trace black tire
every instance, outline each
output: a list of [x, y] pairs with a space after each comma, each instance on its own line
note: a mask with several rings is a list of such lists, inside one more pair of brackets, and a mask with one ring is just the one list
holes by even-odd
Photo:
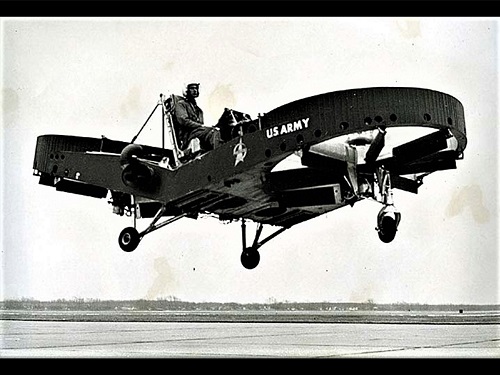
[[397, 229], [397, 224], [395, 219], [389, 216], [385, 216], [382, 220], [381, 225], [378, 232], [379, 237], [382, 242], [387, 243], [391, 242], [395, 237]]
[[136, 249], [141, 239], [138, 232], [135, 228], [131, 227], [126, 227], [128, 228], [123, 229], [120, 234], [118, 240], [120, 247], [123, 251], [130, 252]]
[[247, 269], [253, 269], [259, 264], [260, 260], [260, 255], [258, 251], [249, 247], [242, 252], [241, 257], [241, 262], [243, 266]]

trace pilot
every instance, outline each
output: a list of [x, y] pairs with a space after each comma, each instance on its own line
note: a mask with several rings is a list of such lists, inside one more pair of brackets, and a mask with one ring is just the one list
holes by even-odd
[[207, 151], [212, 150], [218, 146], [221, 141], [219, 128], [204, 126], [203, 111], [196, 103], [196, 99], [199, 95], [199, 83], [189, 83], [184, 86], [183, 96], [176, 96], [173, 114], [174, 127], [177, 132], [177, 142], [182, 150], [187, 148], [191, 140], [195, 139], [199, 139], [199, 145], [202, 151]]

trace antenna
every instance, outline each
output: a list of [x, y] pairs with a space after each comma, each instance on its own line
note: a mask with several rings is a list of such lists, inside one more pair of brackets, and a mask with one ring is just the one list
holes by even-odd
[[132, 143], [134, 143], [150, 119], [156, 110], [158, 106], [162, 104], [162, 102], [161, 100], [163, 96], [163, 94], [160, 94], [160, 101], [158, 102], [153, 110], [143, 125], [139, 131], [133, 138], [131, 142]]

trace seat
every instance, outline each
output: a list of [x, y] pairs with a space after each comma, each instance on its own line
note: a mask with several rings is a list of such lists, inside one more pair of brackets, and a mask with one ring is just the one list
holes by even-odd
[[199, 139], [197, 138], [192, 139], [186, 146], [180, 144], [179, 139], [178, 129], [175, 128], [172, 118], [174, 109], [173, 101], [175, 100], [174, 95], [171, 95], [165, 100], [164, 105], [165, 105], [166, 123], [171, 139], [173, 149], [167, 154], [168, 162], [169, 166], [174, 169], [191, 160], [202, 152]]

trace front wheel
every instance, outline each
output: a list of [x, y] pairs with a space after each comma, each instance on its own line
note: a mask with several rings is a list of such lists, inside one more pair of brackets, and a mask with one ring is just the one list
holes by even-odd
[[387, 216], [386, 216], [382, 219], [380, 227], [378, 232], [379, 238], [382, 242], [387, 243], [391, 242], [395, 237], [397, 229], [397, 223], [395, 219], [391, 217]]
[[130, 252], [136, 249], [140, 241], [140, 237], [138, 232], [135, 228], [131, 227], [126, 227], [128, 228], [123, 229], [119, 236], [118, 242], [122, 250], [127, 251], [125, 252]]

